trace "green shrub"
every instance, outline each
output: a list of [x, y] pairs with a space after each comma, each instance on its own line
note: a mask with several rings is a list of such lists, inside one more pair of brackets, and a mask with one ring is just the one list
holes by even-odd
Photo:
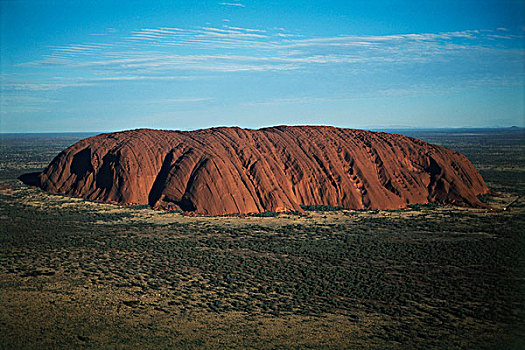
[[341, 206], [318, 205], [301, 205], [301, 208], [306, 211], [337, 211], [344, 210], [345, 208]]
[[477, 198], [483, 203], [487, 203], [489, 198], [489, 195], [487, 194], [481, 194], [477, 195]]
[[170, 213], [182, 214], [185, 213], [181, 210], [169, 210], [165, 212]]
[[129, 207], [129, 208], [134, 209], [148, 209], [151, 207], [148, 205], [132, 205], [130, 206]]
[[280, 213], [276, 212], [269, 211], [265, 211], [265, 212], [258, 213], [253, 215], [253, 216], [258, 217], [275, 217], [280, 215]]

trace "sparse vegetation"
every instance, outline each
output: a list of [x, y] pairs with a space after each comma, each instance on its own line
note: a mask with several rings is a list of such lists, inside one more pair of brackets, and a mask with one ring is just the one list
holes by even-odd
[[412, 210], [432, 210], [437, 208], [438, 207], [438, 203], [434, 202], [428, 202], [430, 203], [422, 204], [414, 204], [408, 205], [408, 208]]
[[129, 206], [129, 208], [133, 209], [137, 209], [139, 210], [144, 209], [148, 209], [152, 208], [148, 205], [133, 205]]
[[266, 212], [257, 213], [253, 214], [253, 216], [258, 217], [276, 217], [280, 215], [280, 213], [278, 212], [268, 211], [264, 211]]
[[301, 205], [301, 208], [306, 211], [337, 211], [345, 209], [344, 207], [340, 206], [319, 205]]
[[[84, 347], [100, 348], [356, 348], [364, 345], [374, 348], [504, 348], [523, 346], [525, 287], [525, 238], [521, 233], [525, 218], [520, 204], [506, 211], [463, 210], [432, 205], [418, 205], [403, 211], [361, 211], [316, 209], [307, 216], [286, 219], [286, 215], [267, 213], [245, 218], [228, 217], [190, 218], [179, 213], [138, 210], [49, 195], [21, 185], [0, 170], [1, 184], [11, 186], [11, 190], [0, 190], [0, 348]], [[498, 197], [486, 196], [487, 203], [503, 203], [516, 196]], [[498, 176], [486, 180], [505, 189]], [[157, 216], [159, 221], [146, 221], [148, 216]]]

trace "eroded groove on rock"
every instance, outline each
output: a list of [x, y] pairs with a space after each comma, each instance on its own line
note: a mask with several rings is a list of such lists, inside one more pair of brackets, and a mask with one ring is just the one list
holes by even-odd
[[124, 204], [147, 204], [158, 209], [176, 209], [210, 215], [272, 211], [302, 211], [300, 205], [328, 205], [359, 209], [399, 209], [411, 204], [420, 204], [432, 201], [479, 207], [484, 205], [476, 198], [488, 190], [481, 176], [464, 156], [449, 149], [400, 135], [330, 127], [296, 127], [281, 126], [256, 130], [233, 128], [216, 128], [185, 132], [141, 129], [100, 135], [80, 141], [59, 154], [33, 183], [50, 192]]

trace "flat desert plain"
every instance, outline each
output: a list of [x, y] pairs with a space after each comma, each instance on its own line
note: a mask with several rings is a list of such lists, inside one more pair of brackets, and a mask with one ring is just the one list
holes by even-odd
[[466, 155], [480, 172], [491, 190], [482, 200], [494, 209], [474, 209], [428, 204], [395, 211], [355, 210], [320, 206], [307, 209], [304, 215], [265, 213], [254, 216], [187, 216], [180, 212], [156, 211], [146, 206], [120, 206], [49, 194], [25, 185], [17, 179], [22, 174], [42, 170], [59, 151], [87, 135], [73, 134], [2, 135], [0, 166], [0, 348], [106, 348], [128, 349], [188, 348], [241, 349], [354, 348], [521, 348], [525, 346], [524, 287], [525, 268], [524, 204], [525, 144], [522, 130], [410, 131], [408, 135], [446, 146]]

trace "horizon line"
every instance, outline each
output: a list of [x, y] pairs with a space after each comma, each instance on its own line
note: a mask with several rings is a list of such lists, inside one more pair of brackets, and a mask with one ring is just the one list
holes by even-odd
[[[251, 128], [235, 126], [216, 126], [204, 128], [190, 129], [187, 130], [177, 129], [147, 128], [143, 127], [109, 131], [30, 131], [8, 132], [0, 131], [0, 135], [29, 134], [96, 134], [113, 133], [144, 129], [170, 131], [194, 131], [218, 128], [237, 128], [251, 130], [257, 130], [275, 127], [290, 126], [317, 126], [334, 127], [336, 126], [328, 125], [274, 125], [272, 126], [266, 126], [258, 128]], [[347, 127], [336, 127], [337, 128], [376, 131], [422, 131], [469, 130], [506, 130], [510, 129], [515, 130], [525, 130], [525, 127], [524, 127], [514, 125], [510, 126], [474, 127], [407, 127], [403, 126], [399, 127], [375, 127], [369, 128]]]

